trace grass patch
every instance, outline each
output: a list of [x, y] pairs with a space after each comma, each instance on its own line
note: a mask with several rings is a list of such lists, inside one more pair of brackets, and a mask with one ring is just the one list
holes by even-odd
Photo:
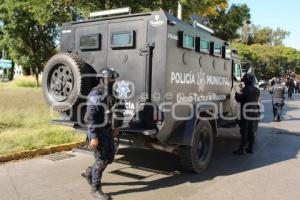
[[44, 126], [46, 127], [41, 127], [37, 129], [26, 128], [8, 129], [0, 133], [0, 154], [11, 152], [16, 152], [26, 150], [30, 150], [42, 148], [67, 143], [84, 141], [85, 137], [84, 135], [80, 135], [76, 133], [70, 129], [62, 127], [54, 127]]
[[[31, 77], [23, 77], [15, 80], [14, 82], [17, 87], [28, 87], [33, 88], [37, 87], [36, 80], [35, 81], [34, 77], [30, 76]], [[39, 84], [40, 86], [40, 82], [39, 80]]]
[[[20, 87], [31, 88], [35, 88], [37, 87], [35, 77], [31, 76], [23, 76], [25, 77], [21, 77], [16, 79], [12, 81], [4, 82], [0, 82], [0, 87]], [[41, 80], [39, 80], [39, 88], [41, 84]]]
[[[73, 129], [49, 124], [52, 118], [50, 115], [50, 110], [48, 106], [45, 102], [42, 96], [42, 90], [35, 88], [20, 88], [11, 86], [9, 87], [0, 87], [0, 154], [25, 150], [29, 150], [67, 143], [74, 142], [84, 141], [86, 135], [75, 133]], [[58, 117], [57, 113], [54, 117]]]

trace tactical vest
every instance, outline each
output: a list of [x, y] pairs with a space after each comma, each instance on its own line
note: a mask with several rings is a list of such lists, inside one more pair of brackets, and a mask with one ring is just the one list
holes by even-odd
[[273, 86], [273, 98], [284, 98], [284, 87], [282, 85], [278, 84], [277, 84]]

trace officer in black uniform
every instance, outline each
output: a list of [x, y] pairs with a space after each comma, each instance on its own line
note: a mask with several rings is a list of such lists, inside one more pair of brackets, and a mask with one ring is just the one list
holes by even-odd
[[241, 94], [237, 92], [235, 97], [237, 102], [241, 103], [241, 110], [240, 129], [241, 139], [239, 148], [235, 151], [233, 153], [237, 155], [243, 155], [246, 153], [253, 154], [253, 147], [255, 139], [255, 133], [258, 121], [259, 121], [259, 103], [260, 93], [259, 89], [254, 86], [255, 77], [253, 75], [249, 74], [245, 74], [243, 77], [242, 81], [244, 82], [245, 86], [242, 90]]
[[285, 95], [284, 95], [287, 91], [286, 87], [282, 85], [280, 79], [277, 78], [276, 81], [275, 85], [271, 88], [269, 92], [272, 94], [272, 100], [273, 110], [274, 120], [272, 121], [280, 121], [281, 119], [281, 112], [284, 105], [284, 103]]
[[110, 199], [109, 196], [102, 192], [101, 187], [101, 182], [102, 174], [108, 164], [112, 163], [114, 159], [115, 152], [114, 135], [118, 135], [118, 129], [122, 124], [122, 110], [125, 107], [119, 103], [118, 99], [113, 96], [113, 85], [116, 79], [120, 75], [112, 68], [104, 68], [100, 74], [100, 81], [99, 85], [92, 89], [92, 90], [88, 96], [87, 105], [87, 110], [84, 119], [88, 127], [88, 138], [89, 146], [94, 150], [95, 163], [80, 174], [87, 179], [89, 183], [92, 187], [92, 192], [93, 196], [99, 199]]
[[292, 99], [292, 95], [294, 91], [295, 86], [294, 81], [292, 78], [293, 77], [289, 77], [287, 81], [286, 85], [288, 88], [288, 99]]

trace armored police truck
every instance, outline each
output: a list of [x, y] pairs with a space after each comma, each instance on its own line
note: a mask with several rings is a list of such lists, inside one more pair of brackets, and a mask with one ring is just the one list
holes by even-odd
[[214, 140], [219, 134], [219, 128], [224, 128], [236, 126], [236, 117], [239, 112], [234, 96], [239, 87], [241, 79], [241, 63], [234, 51], [230, 50], [226, 42], [214, 36], [214, 32], [199, 20], [185, 22], [170, 14], [163, 11], [136, 14], [126, 13], [121, 15], [114, 10], [113, 12], [105, 11], [92, 14], [88, 20], [65, 23], [62, 27], [61, 33], [60, 52], [49, 60], [45, 68], [43, 76], [43, 85], [44, 97], [52, 108], [62, 114], [62, 118], [53, 122], [63, 125], [67, 125], [79, 129], [84, 129], [85, 126], [82, 119], [84, 115], [86, 98], [91, 89], [97, 85], [97, 74], [102, 68], [112, 67], [121, 75], [114, 87], [115, 94], [124, 102], [126, 108], [123, 112], [124, 116], [124, 125], [120, 130], [122, 139], [131, 141], [133, 143], [173, 153], [178, 155], [184, 169], [196, 172], [206, 169], [211, 159]]

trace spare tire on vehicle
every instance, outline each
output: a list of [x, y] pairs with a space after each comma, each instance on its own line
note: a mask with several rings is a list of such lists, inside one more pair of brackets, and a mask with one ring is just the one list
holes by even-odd
[[65, 112], [74, 109], [73, 106], [83, 101], [88, 94], [92, 87], [94, 87], [96, 83], [96, 76], [92, 77], [91, 74], [95, 74], [95, 71], [78, 56], [73, 54], [67, 53], [60, 53], [53, 56], [48, 62], [44, 70], [43, 74], [43, 78], [42, 85], [44, 97], [49, 105], [56, 111]]

